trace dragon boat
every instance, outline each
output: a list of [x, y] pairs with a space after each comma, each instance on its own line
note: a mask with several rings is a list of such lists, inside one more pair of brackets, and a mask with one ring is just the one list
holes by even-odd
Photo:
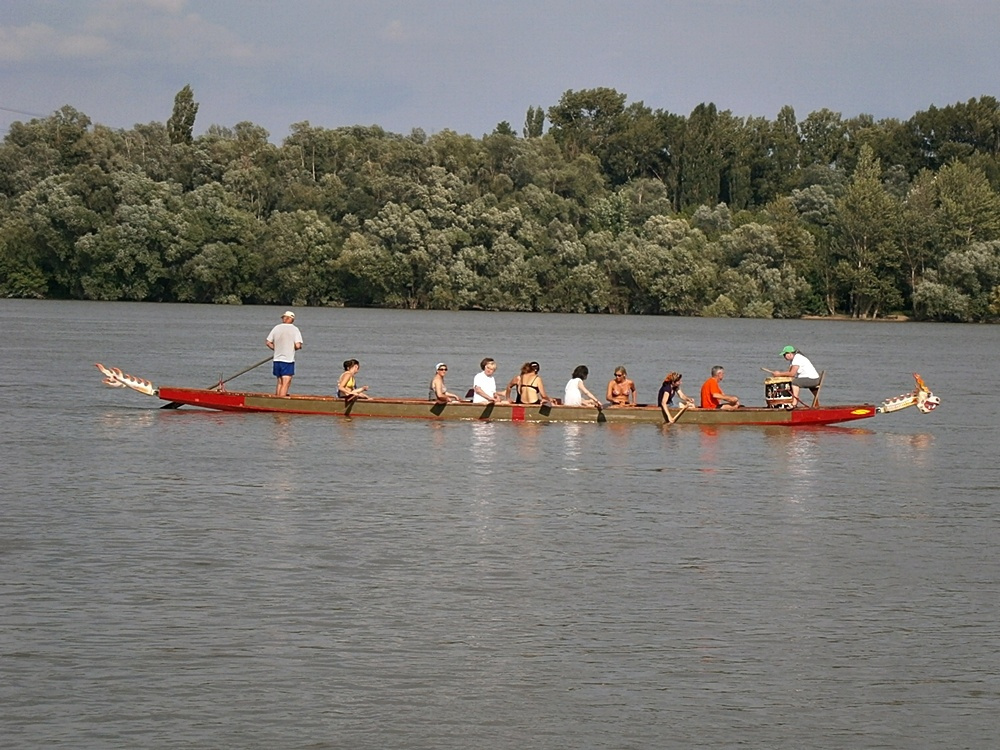
[[865, 419], [913, 406], [923, 413], [931, 413], [940, 403], [940, 399], [932, 393], [918, 374], [913, 374], [917, 385], [913, 391], [883, 401], [880, 405], [860, 404], [828, 406], [793, 404], [790, 397], [790, 379], [770, 378], [765, 383], [765, 407], [740, 407], [732, 410], [691, 408], [670, 409], [667, 414], [657, 405], [598, 408], [552, 404], [473, 403], [469, 401], [443, 403], [411, 398], [388, 398], [354, 399], [323, 395], [301, 395], [277, 396], [269, 393], [227, 390], [223, 380], [211, 388], [155, 386], [152, 382], [97, 363], [106, 385], [117, 388], [128, 388], [167, 402], [162, 408], [189, 406], [225, 412], [256, 412], [329, 416], [345, 418], [397, 418], [435, 420], [484, 420], [518, 422], [588, 422], [622, 424], [691, 424], [713, 426], [728, 425], [805, 426], [831, 425]]

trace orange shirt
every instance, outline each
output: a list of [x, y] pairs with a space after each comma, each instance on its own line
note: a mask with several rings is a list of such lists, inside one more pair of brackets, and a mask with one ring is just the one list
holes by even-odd
[[714, 409], [718, 408], [721, 402], [716, 396], [724, 394], [716, 378], [710, 377], [703, 385], [701, 389], [701, 408], [707, 408]]

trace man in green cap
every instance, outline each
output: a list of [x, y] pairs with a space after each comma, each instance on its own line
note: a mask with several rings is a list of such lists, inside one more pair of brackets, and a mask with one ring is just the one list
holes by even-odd
[[820, 375], [809, 359], [792, 345], [787, 345], [781, 350], [781, 355], [789, 364], [788, 369], [784, 371], [769, 371], [775, 377], [792, 377], [792, 394], [795, 402], [800, 403], [799, 396], [800, 388], [813, 388], [819, 385]]

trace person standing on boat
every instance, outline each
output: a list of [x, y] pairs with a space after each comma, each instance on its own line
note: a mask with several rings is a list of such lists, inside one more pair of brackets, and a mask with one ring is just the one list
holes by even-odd
[[791, 377], [793, 402], [799, 402], [799, 396], [800, 388], [813, 388], [819, 385], [820, 375], [809, 359], [793, 346], [789, 345], [782, 349], [781, 355], [789, 364], [787, 370], [781, 371], [768, 371], [775, 377]]
[[585, 387], [584, 382], [589, 374], [589, 369], [583, 365], [579, 365], [574, 370], [571, 378], [566, 384], [563, 404], [569, 406], [583, 406], [600, 409], [602, 405], [601, 401], [596, 397]]
[[701, 389], [701, 409], [718, 409], [729, 410], [736, 409], [741, 406], [737, 397], [725, 394], [721, 387], [721, 382], [724, 378], [725, 372], [723, 367], [717, 365], [712, 367], [710, 377], [706, 380]]
[[274, 327], [266, 338], [266, 346], [274, 351], [272, 372], [277, 379], [275, 395], [280, 396], [287, 396], [294, 373], [295, 352], [303, 347], [303, 340], [300, 330], [294, 325], [295, 315], [294, 311], [288, 310], [281, 315], [282, 322]]
[[436, 364], [436, 373], [429, 386], [429, 400], [441, 403], [458, 402], [462, 401], [459, 396], [446, 390], [444, 379], [449, 367], [444, 362]]
[[501, 403], [505, 400], [503, 394], [497, 393], [495, 377], [494, 375], [497, 368], [496, 362], [491, 358], [484, 358], [481, 362], [482, 371], [474, 377], [472, 402], [477, 404], [494, 403]]

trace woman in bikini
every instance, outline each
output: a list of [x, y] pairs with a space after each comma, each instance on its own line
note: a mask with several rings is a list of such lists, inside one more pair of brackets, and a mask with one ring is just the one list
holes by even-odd
[[340, 377], [338, 383], [338, 397], [351, 400], [360, 398], [367, 400], [372, 398], [365, 393], [368, 389], [368, 385], [356, 386], [356, 382], [355, 377], [360, 368], [360, 363], [355, 359], [350, 359], [343, 362], [344, 372]]
[[516, 403], [527, 404], [535, 404], [539, 403], [548, 404], [552, 401], [545, 392], [543, 381], [539, 375], [540, 365], [536, 362], [530, 362], [521, 367], [521, 373], [516, 380], [517, 396]]
[[612, 406], [635, 406], [637, 402], [637, 391], [634, 382], [628, 378], [626, 370], [624, 366], [619, 366], [614, 370], [613, 379], [608, 383], [606, 395], [606, 400], [610, 402]]
[[438, 403], [444, 403], [457, 402], [461, 401], [459, 396], [447, 390], [445, 384], [445, 377], [449, 367], [444, 362], [436, 364], [436, 373], [429, 386], [429, 390], [428, 397], [430, 401], [434, 401]]

